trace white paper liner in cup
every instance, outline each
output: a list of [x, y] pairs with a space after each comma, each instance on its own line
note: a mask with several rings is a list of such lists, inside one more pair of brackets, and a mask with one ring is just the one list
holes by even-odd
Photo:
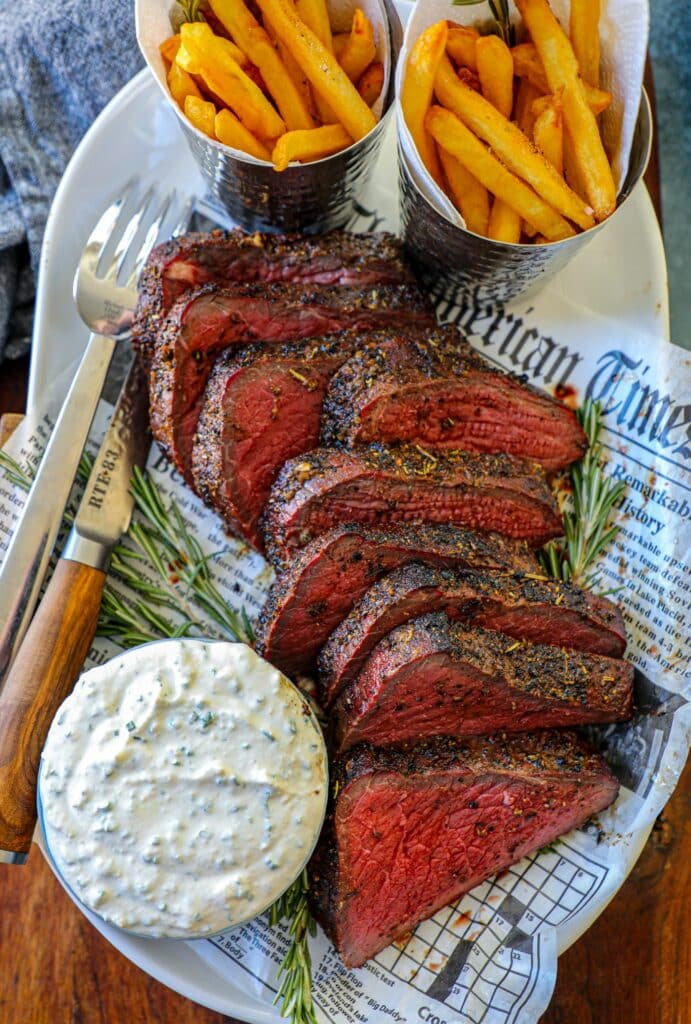
[[[454, 300], [470, 293], [488, 302], [503, 301], [539, 288], [569, 262], [613, 217], [575, 236], [544, 245], [499, 243], [470, 232], [457, 208], [432, 179], [420, 157], [402, 113], [400, 101], [396, 103], [399, 156], [399, 196], [403, 233], [408, 253], [424, 281], [435, 295]], [[619, 209], [645, 171], [650, 152], [652, 129], [649, 103], [642, 89], [648, 35], [649, 13], [647, 0], [603, 0], [600, 24], [601, 48], [601, 86], [612, 93], [611, 105], [600, 117], [603, 139], [613, 167]], [[492, 23], [488, 8], [482, 15], [478, 6], [454, 6], [450, 0], [420, 0], [413, 12], [407, 26], [396, 75], [396, 91], [399, 98], [409, 53], [420, 34], [431, 24], [446, 19], [488, 31]], [[563, 26], [568, 26], [570, 0], [550, 0], [551, 7]], [[509, 0], [510, 21], [515, 24], [521, 19], [513, 2]]]
[[172, 34], [177, 5], [169, 0], [136, 0], [135, 14], [138, 43], [147, 64], [168, 102], [176, 113], [187, 142], [208, 187], [213, 200], [235, 223], [246, 230], [323, 232], [344, 226], [352, 216], [354, 200], [364, 187], [376, 161], [389, 118], [393, 115], [395, 70], [402, 39], [400, 22], [390, 0], [326, 0], [334, 31], [349, 31], [355, 8], [360, 7], [374, 26], [377, 58], [384, 66], [384, 81], [380, 97], [372, 108], [379, 121], [369, 134], [343, 151], [322, 159], [303, 164], [293, 163], [283, 172], [275, 172], [270, 162], [262, 161], [209, 138], [191, 124], [171, 96], [166, 83], [166, 68], [159, 50], [160, 43]]

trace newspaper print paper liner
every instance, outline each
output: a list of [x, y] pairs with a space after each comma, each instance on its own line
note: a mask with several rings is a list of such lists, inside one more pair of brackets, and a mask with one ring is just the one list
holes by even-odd
[[[601, 87], [612, 93], [612, 103], [601, 117], [603, 139], [611, 159], [617, 191], [621, 191], [626, 175], [639, 107], [647, 47], [649, 23], [649, 9], [647, 0], [603, 0], [600, 27], [601, 49]], [[419, 0], [408, 22], [396, 74], [396, 96], [400, 96], [409, 51], [417, 38], [431, 24], [446, 18], [465, 25], [489, 29], [492, 23], [487, 5], [458, 6], [447, 0]], [[454, 224], [465, 228], [465, 223], [460, 213], [433, 180], [421, 161], [397, 101], [396, 112], [399, 137], [409, 170], [420, 191], [441, 214]], [[563, 26], [568, 26], [570, 0], [550, 0], [551, 7]], [[513, 2], [508, 0], [511, 22], [515, 24], [521, 19]]]

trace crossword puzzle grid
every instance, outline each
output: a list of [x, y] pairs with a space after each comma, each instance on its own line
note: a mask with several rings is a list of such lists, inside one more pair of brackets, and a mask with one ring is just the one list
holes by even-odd
[[389, 947], [375, 958], [379, 965], [401, 980], [459, 1012], [470, 998], [482, 1015], [476, 1018], [479, 1024], [492, 1010], [493, 1020], [504, 1021], [533, 984], [537, 972], [531, 936], [542, 923], [558, 925], [580, 910], [604, 881], [608, 870], [561, 842], [557, 852], [544, 853], [536, 860], [509, 870], [491, 883], [486, 883], [463, 898], [455, 909], [445, 908], [432, 918], [422, 923], [405, 945]]

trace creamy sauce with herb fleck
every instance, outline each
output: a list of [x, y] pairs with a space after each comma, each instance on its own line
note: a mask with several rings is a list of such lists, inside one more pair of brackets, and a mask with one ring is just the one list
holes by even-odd
[[83, 675], [53, 721], [42, 756], [40, 794], [47, 844], [60, 872], [77, 897], [107, 921], [146, 936], [191, 937], [214, 933], [257, 915], [274, 901], [299, 874], [318, 836], [326, 804], [326, 758], [320, 729], [300, 694], [283, 676], [245, 645], [174, 639], [134, 649]]

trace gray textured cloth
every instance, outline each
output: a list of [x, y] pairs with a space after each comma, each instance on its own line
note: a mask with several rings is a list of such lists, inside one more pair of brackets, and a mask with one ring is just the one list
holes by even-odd
[[27, 349], [30, 337], [35, 283], [44, 229], [52, 198], [72, 152], [100, 110], [143, 64], [134, 35], [133, 0], [26, 0], [22, 3], [0, 0], [0, 358], [17, 356]]

